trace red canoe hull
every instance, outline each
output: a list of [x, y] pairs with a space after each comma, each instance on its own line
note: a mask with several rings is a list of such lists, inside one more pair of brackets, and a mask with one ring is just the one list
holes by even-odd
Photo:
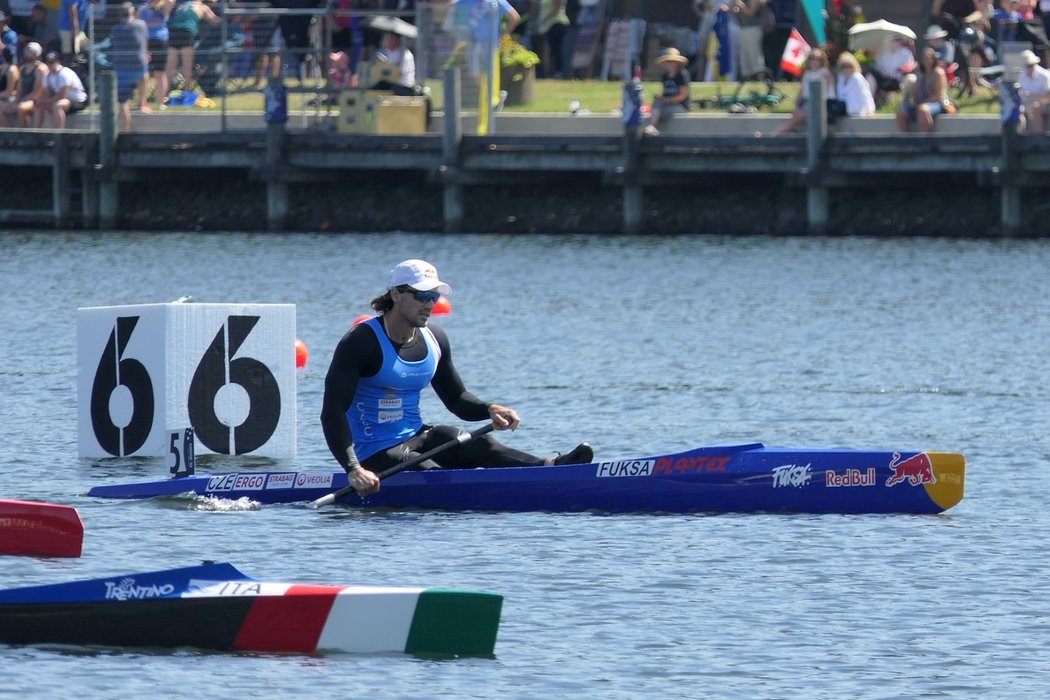
[[6, 554], [53, 557], [80, 557], [82, 552], [84, 528], [79, 514], [74, 507], [45, 503], [0, 499], [0, 554]]

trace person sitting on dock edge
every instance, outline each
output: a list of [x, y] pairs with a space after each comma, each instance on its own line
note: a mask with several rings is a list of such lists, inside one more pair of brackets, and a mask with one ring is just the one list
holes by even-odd
[[1020, 77], [1020, 88], [1024, 106], [1025, 117], [1028, 125], [1027, 132], [1045, 134], [1048, 114], [1050, 114], [1050, 71], [1039, 65], [1040, 59], [1033, 51], [1026, 49], [1021, 54], [1025, 67]]
[[936, 118], [942, 114], [953, 114], [957, 110], [948, 95], [948, 84], [945, 70], [939, 65], [934, 49], [928, 46], [922, 50], [919, 75], [912, 89], [907, 91], [897, 112], [896, 118], [899, 130], [903, 133], [910, 132], [913, 122], [920, 133], [927, 133], [933, 130]]
[[[420, 392], [430, 384], [450, 412], [465, 421], [491, 420], [497, 430], [515, 430], [521, 421], [515, 410], [499, 404], [483, 402], [466, 389], [452, 361], [449, 341], [443, 329], [428, 322], [438, 298], [451, 292], [450, 286], [439, 280], [435, 267], [421, 259], [406, 260], [391, 269], [388, 290], [373, 299], [370, 306], [380, 315], [352, 327], [338, 343], [327, 373], [321, 415], [322, 428], [331, 453], [349, 475], [349, 482], [362, 497], [379, 491], [380, 483], [376, 473], [456, 439], [462, 431], [452, 426], [424, 424], [420, 412]], [[448, 449], [415, 468], [469, 468], [591, 463], [593, 448], [584, 441], [566, 455], [544, 458], [507, 447], [488, 434]]]
[[844, 102], [846, 115], [852, 117], [865, 117], [873, 115], [876, 109], [874, 99], [869, 84], [862, 74], [859, 63], [854, 55], [849, 52], [842, 52], [836, 61], [837, 70], [835, 92], [836, 98]]
[[23, 50], [24, 60], [18, 71], [17, 89], [13, 99], [0, 104], [0, 126], [30, 128], [33, 111], [36, 103], [46, 90], [45, 81], [49, 69], [41, 60], [42, 48], [37, 42], [29, 42]]
[[690, 93], [690, 75], [685, 67], [689, 60], [675, 48], [671, 47], [656, 59], [656, 63], [663, 69], [661, 94], [654, 97], [651, 109], [650, 123], [643, 129], [646, 135], [655, 135], [659, 133], [659, 128], [675, 114], [688, 110], [688, 104]]
[[789, 133], [797, 127], [806, 123], [808, 118], [809, 84], [814, 81], [824, 81], [824, 95], [834, 94], [835, 78], [830, 70], [828, 56], [820, 47], [815, 47], [810, 50], [805, 63], [806, 67], [801, 78], [801, 86], [795, 107], [790, 117], [769, 134], [775, 137]]
[[68, 115], [84, 110], [87, 105], [87, 94], [79, 77], [71, 68], [62, 65], [59, 52], [51, 51], [45, 55], [45, 63], [50, 71], [44, 79], [46, 89], [34, 105], [33, 124], [34, 128], [42, 128], [46, 117], [50, 115], [54, 129], [65, 129]]

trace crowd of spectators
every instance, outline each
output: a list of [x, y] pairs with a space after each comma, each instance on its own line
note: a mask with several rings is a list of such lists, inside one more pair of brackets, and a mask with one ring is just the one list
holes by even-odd
[[[1006, 95], [1014, 90], [1021, 115], [1019, 130], [1031, 133], [1046, 133], [1050, 100], [1050, 45], [1046, 35], [1050, 20], [1050, 3], [1033, 0], [932, 0], [932, 23], [916, 41], [902, 34], [889, 36], [877, 51], [853, 50], [831, 44], [843, 56], [857, 57], [876, 107], [893, 103], [900, 132], [935, 132], [938, 118], [958, 113], [958, 97], [975, 94], [978, 88], [994, 90], [992, 100], [1000, 96], [999, 80]], [[873, 113], [862, 88], [853, 79], [856, 73], [847, 62], [835, 61], [837, 81], [828, 92], [831, 101], [841, 100], [844, 86], [856, 105], [864, 104], [858, 113], [849, 108], [850, 117]], [[825, 54], [824, 48], [814, 48], [811, 54], [817, 61], [808, 61], [794, 112], [772, 135], [789, 133], [806, 122], [806, 83], [813, 77], [810, 71]], [[844, 84], [843, 67], [849, 81]]]
[[[203, 92], [216, 84], [199, 82], [202, 36], [223, 22], [217, 0], [135, 0], [135, 6], [115, 0], [0, 0], [0, 126], [65, 125], [67, 116], [83, 109], [92, 90], [85, 67], [90, 29], [99, 69], [116, 72], [122, 128], [129, 128], [132, 108], [143, 115], [165, 107], [172, 89]], [[827, 97], [842, 103], [848, 116], [867, 116], [886, 103], [895, 104], [900, 130], [935, 131], [937, 118], [954, 113], [956, 90], [989, 86], [1002, 74], [994, 72], [1004, 47], [1028, 41], [1024, 73], [1017, 78], [1029, 132], [1046, 130], [1050, 85], [1044, 90], [1050, 56], [1050, 0], [931, 0], [932, 25], [914, 42], [903, 36], [889, 39], [879, 51], [864, 55], [831, 45], [814, 49], [792, 115], [773, 134], [789, 133], [806, 122], [807, 79], [815, 71], [826, 83]], [[361, 10], [405, 11], [404, 17], [414, 21], [415, 0], [270, 0], [267, 5], [290, 10], [328, 7], [336, 12], [322, 19], [310, 14], [229, 17], [228, 38], [244, 42], [228, 70], [254, 74], [256, 87], [265, 73], [279, 75], [284, 61], [310, 54], [320, 77], [329, 76], [333, 88], [357, 86], [355, 68], [361, 60], [393, 60], [399, 68], [403, 88], [415, 83], [413, 54], [396, 35], [387, 34], [362, 19]], [[678, 74], [700, 81], [712, 79], [717, 65], [722, 79], [743, 80], [753, 76], [786, 77], [773, 63], [782, 50], [786, 30], [795, 24], [794, 3], [778, 0], [690, 0], [696, 15], [695, 42], [673, 56], [662, 55], [656, 63], [665, 69], [665, 92], [654, 104], [654, 113], [662, 119], [689, 106], [688, 84], [681, 99]], [[608, 20], [609, 0], [501, 0], [518, 12], [516, 36], [541, 56], [537, 78], [566, 79], [578, 76], [573, 59], [579, 28]], [[736, 49], [718, 56], [711, 47], [723, 43]], [[321, 52], [318, 36], [325, 36], [332, 52]]]

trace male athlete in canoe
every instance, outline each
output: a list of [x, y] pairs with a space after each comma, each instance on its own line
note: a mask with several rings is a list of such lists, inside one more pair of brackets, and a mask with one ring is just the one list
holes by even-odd
[[[501, 405], [483, 402], [466, 389], [451, 359], [449, 340], [441, 328], [427, 324], [438, 298], [451, 292], [450, 286], [439, 280], [436, 268], [423, 260], [407, 260], [392, 268], [387, 291], [373, 299], [370, 306], [381, 315], [352, 327], [338, 343], [326, 376], [321, 421], [329, 450], [348, 474], [350, 483], [361, 496], [377, 492], [381, 485], [376, 473], [456, 439], [462, 431], [452, 426], [429, 426], [422, 421], [419, 408], [420, 392], [430, 383], [448, 410], [464, 421], [491, 420], [497, 430], [516, 429], [521, 421], [515, 410]], [[584, 441], [567, 454], [544, 459], [506, 446], [487, 434], [437, 454], [415, 468], [466, 468], [590, 463], [594, 457], [592, 447]]]

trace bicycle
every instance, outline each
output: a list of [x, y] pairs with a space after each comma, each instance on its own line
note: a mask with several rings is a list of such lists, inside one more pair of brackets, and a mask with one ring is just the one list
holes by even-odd
[[722, 94], [719, 83], [716, 95], [700, 97], [691, 102], [701, 109], [724, 109], [731, 113], [757, 112], [767, 107], [774, 110], [788, 97], [776, 84], [772, 77], [772, 72], [766, 69], [738, 81], [732, 94]]

